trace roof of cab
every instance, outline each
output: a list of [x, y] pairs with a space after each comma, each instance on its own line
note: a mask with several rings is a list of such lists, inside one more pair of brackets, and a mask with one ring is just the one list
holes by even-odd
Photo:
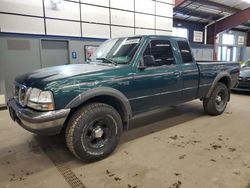
[[152, 39], [155, 38], [163, 38], [177, 40], [188, 40], [186, 38], [182, 37], [173, 36], [169, 35], [136, 35], [134, 36], [129, 36], [132, 37], [143, 37]]

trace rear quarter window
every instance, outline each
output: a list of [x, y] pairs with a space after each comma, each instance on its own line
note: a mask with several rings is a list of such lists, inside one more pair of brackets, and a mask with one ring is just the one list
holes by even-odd
[[185, 41], [177, 41], [178, 46], [180, 51], [183, 63], [191, 63], [195, 61], [193, 61], [193, 57], [191, 51], [191, 50], [187, 42]]

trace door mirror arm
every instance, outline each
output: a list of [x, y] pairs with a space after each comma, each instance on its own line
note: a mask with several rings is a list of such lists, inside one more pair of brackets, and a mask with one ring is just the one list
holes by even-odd
[[142, 59], [141, 59], [137, 68], [139, 69], [137, 70], [145, 70], [147, 68], [144, 64]]
[[140, 70], [145, 70], [147, 67], [143, 65], [139, 65], [137, 68]]
[[155, 64], [155, 60], [153, 56], [151, 55], [146, 55], [143, 57], [144, 58], [140, 60], [138, 68], [139, 70], [143, 70], [147, 68], [148, 67], [154, 66]]

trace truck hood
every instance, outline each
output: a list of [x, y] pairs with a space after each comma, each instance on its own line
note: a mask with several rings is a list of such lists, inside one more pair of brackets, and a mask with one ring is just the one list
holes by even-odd
[[249, 67], [247, 68], [241, 68], [240, 75], [240, 77], [250, 77], [250, 68]]
[[21, 84], [31, 87], [38, 85], [42, 88], [47, 83], [52, 82], [56, 80], [63, 79], [80, 75], [93, 73], [107, 69], [114, 69], [114, 65], [104, 65], [96, 64], [90, 63], [92, 64], [74, 64], [58, 66], [51, 67], [47, 68], [39, 69], [29, 73], [16, 77], [15, 81]]

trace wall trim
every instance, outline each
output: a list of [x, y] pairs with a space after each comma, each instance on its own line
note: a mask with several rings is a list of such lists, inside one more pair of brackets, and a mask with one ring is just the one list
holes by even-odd
[[100, 38], [84, 37], [75, 37], [69, 36], [53, 35], [48, 35], [32, 34], [26, 34], [18, 33], [4, 32], [0, 32], [0, 37], [16, 37], [33, 38], [37, 38], [41, 39], [39, 38], [46, 39], [46, 38], [53, 39], [67, 39], [74, 40], [91, 41], [99, 41], [101, 42], [107, 40], [107, 38]]

